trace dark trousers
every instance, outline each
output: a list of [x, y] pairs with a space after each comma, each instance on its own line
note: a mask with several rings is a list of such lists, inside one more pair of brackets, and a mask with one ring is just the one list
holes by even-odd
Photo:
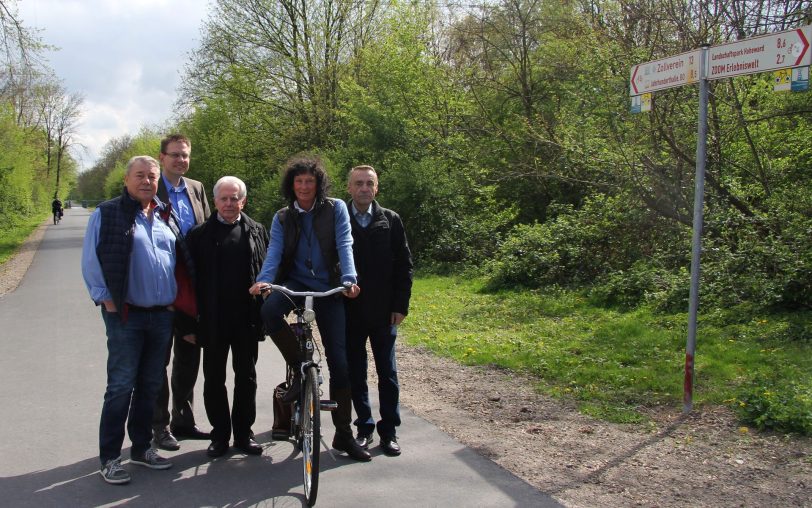
[[[316, 314], [316, 321], [324, 349], [330, 375], [329, 382], [330, 389], [340, 389], [349, 387], [346, 347], [344, 302], [342, 294], [333, 296], [314, 299], [314, 310]], [[281, 293], [272, 292], [265, 301], [261, 309], [262, 319], [269, 334], [273, 335], [283, 328], [284, 318], [292, 311], [293, 306], [288, 298]], [[294, 281], [287, 281], [283, 285], [295, 291], [306, 291], [310, 289], [301, 284]], [[300, 347], [294, 343], [293, 348]]]
[[159, 393], [152, 421], [153, 430], [165, 429], [170, 423], [170, 410], [169, 406], [170, 390], [170, 383], [172, 397], [171, 420], [172, 427], [190, 428], [196, 426], [193, 410], [193, 398], [194, 388], [200, 367], [201, 348], [184, 340], [176, 335], [173, 340], [174, 344], [172, 348], [167, 348], [165, 367], [168, 367], [172, 356], [172, 366], [171, 379], [167, 375], [167, 369], [164, 367], [163, 384]]
[[357, 416], [355, 423], [360, 433], [370, 434], [377, 427], [372, 414], [367, 381], [368, 371], [368, 361], [366, 345], [367, 338], [369, 338], [378, 378], [378, 390], [381, 420], [377, 422], [378, 434], [383, 437], [396, 437], [396, 428], [401, 422], [399, 410], [399, 387], [395, 351], [396, 336], [392, 334], [390, 325], [371, 328], [354, 326], [350, 323], [347, 328], [347, 356], [353, 403]]
[[[212, 426], [211, 440], [228, 441], [233, 433], [235, 441], [246, 440], [252, 436], [251, 428], [256, 418], [256, 395], [257, 387], [256, 364], [258, 357], [258, 342], [245, 337], [235, 336], [219, 336], [203, 349], [204, 403], [209, 422]], [[230, 349], [232, 360], [232, 367], [234, 374], [233, 405], [230, 411], [226, 382], [226, 367]]]

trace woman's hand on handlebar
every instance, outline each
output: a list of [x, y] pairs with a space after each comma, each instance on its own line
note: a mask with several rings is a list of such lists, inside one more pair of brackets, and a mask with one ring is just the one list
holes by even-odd
[[261, 295], [265, 291], [269, 289], [269, 284], [265, 282], [257, 282], [249, 288], [249, 294], [256, 296]]
[[360, 288], [357, 284], [353, 284], [349, 286], [348, 286], [344, 293], [347, 298], [353, 299], [357, 297], [360, 293]]

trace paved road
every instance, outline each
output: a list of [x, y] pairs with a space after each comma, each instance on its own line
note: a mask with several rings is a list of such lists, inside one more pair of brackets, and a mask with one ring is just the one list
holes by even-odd
[[[134, 480], [127, 486], [110, 486], [98, 476], [98, 421], [105, 384], [106, 339], [99, 312], [88, 298], [80, 273], [81, 244], [89, 212], [73, 207], [58, 226], [49, 225], [29, 271], [16, 291], [0, 299], [0, 481], [0, 506], [18, 507], [149, 506], [195, 507], [210, 506], [303, 506], [301, 463], [290, 442], [271, 441], [272, 411], [269, 394], [284, 372], [281, 358], [270, 341], [260, 345], [258, 415], [254, 430], [265, 451], [260, 457], [232, 453], [214, 461], [206, 456], [207, 441], [182, 441], [181, 451], [165, 453], [175, 464], [169, 471], [155, 471], [128, 465]], [[374, 446], [372, 463], [359, 463], [322, 451], [322, 472], [317, 506], [337, 507], [365, 505], [370, 507], [431, 506], [559, 506], [555, 501], [404, 409], [399, 437], [405, 453], [390, 459]], [[196, 416], [202, 427], [210, 429], [201, 403], [197, 404]], [[328, 413], [323, 417], [328, 444], [333, 433]], [[196, 400], [203, 402], [200, 381]]]

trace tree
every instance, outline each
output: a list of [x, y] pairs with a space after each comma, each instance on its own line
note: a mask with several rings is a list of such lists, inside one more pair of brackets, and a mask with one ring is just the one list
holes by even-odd
[[187, 85], [183, 91], [185, 103], [202, 105], [204, 99], [218, 97], [234, 97], [245, 103], [261, 107], [269, 116], [286, 118], [301, 130], [290, 134], [304, 147], [319, 147], [328, 144], [338, 105], [338, 86], [342, 65], [348, 58], [352, 35], [368, 33], [359, 25], [374, 20], [379, 2], [355, 0], [316, 1], [291, 0], [219, 0], [204, 28], [204, 38], [189, 67]]

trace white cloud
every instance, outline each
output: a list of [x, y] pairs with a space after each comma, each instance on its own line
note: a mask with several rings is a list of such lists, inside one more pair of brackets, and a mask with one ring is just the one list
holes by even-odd
[[44, 42], [61, 49], [47, 53], [48, 63], [70, 92], [79, 92], [86, 98], [78, 140], [87, 147], [88, 153], [83, 159], [85, 168], [92, 166], [104, 144], [114, 137], [137, 133], [141, 127], [160, 125], [170, 118], [178, 86], [190, 51], [196, 47], [200, 38], [200, 28], [208, 10], [202, 0], [140, 0], [120, 1], [88, 0], [76, 1], [54, 0], [23, 0], [18, 4], [23, 21], [27, 27], [42, 29], [41, 36]]

